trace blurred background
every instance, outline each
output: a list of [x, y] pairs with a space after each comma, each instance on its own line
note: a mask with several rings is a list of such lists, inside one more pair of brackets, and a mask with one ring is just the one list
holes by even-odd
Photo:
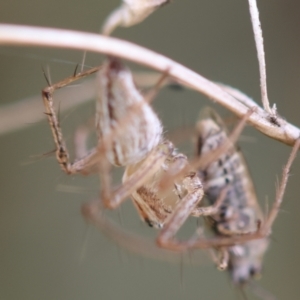
[[[131, 254], [116, 246], [99, 232], [86, 224], [80, 214], [80, 205], [98, 196], [98, 176], [68, 176], [62, 173], [53, 155], [46, 159], [41, 155], [55, 149], [46, 118], [41, 122], [32, 122], [30, 126], [16, 132], [0, 136], [0, 241], [0, 299], [231, 299], [243, 299], [232, 286], [226, 272], [218, 272], [206, 254], [193, 265], [152, 260]], [[260, 95], [258, 66], [247, 1], [235, 0], [174, 0], [171, 4], [160, 9], [141, 24], [128, 29], [118, 28], [114, 35], [159, 52], [187, 66], [206, 77], [238, 88], [260, 103]], [[300, 64], [300, 38], [298, 34], [300, 3], [292, 0], [276, 0], [272, 1], [258, 1], [265, 43], [269, 96], [271, 103], [276, 103], [280, 114], [292, 123], [299, 126]], [[300, 292], [298, 279], [300, 243], [298, 237], [300, 206], [298, 202], [300, 163], [299, 158], [293, 166], [282, 208], [273, 230], [271, 246], [265, 258], [263, 275], [258, 284], [280, 299], [297, 299]], [[38, 94], [46, 84], [41, 67], [50, 69], [52, 83], [72, 74], [77, 63], [81, 62], [82, 52], [65, 50], [7, 47], [0, 46], [0, 102], [2, 106]], [[0, 23], [22, 24], [98, 32], [106, 16], [120, 3], [116, 0], [85, 1], [71, 0], [58, 1], [30, 0], [24, 1], [10, 0], [0, 0]], [[249, 165], [259, 198], [264, 208], [266, 198], [270, 203], [274, 200], [275, 186], [291, 149], [264, 136], [251, 128], [247, 128], [240, 143]], [[188, 90], [176, 91], [169, 89], [162, 89], [153, 104], [166, 129], [176, 140], [176, 130], [193, 126], [201, 109], [213, 103], [203, 96]], [[61, 115], [62, 126], [71, 149], [74, 130], [93, 115], [94, 103], [90, 102]], [[153, 236], [157, 233], [141, 222], [129, 200], [122, 206], [121, 213], [114, 212], [109, 215], [125, 227], [142, 235]], [[100, 55], [88, 54], [86, 63], [89, 67], [99, 65], [103, 59]], [[215, 109], [226, 119], [230, 119], [231, 114], [215, 104]], [[193, 155], [192, 140], [186, 140], [190, 147], [183, 148], [186, 154]], [[195, 229], [196, 220], [189, 220], [187, 225]], [[248, 299], [258, 299], [248, 289]], [[11, 117], [18, 119], [23, 110]], [[43, 114], [42, 99], [38, 107]], [[137, 70], [142, 68], [133, 66]]]

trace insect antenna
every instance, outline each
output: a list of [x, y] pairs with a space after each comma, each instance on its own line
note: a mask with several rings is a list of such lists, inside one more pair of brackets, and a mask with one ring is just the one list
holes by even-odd
[[56, 149], [52, 149], [54, 150], [51, 150], [47, 152], [40, 154], [35, 155], [31, 155], [30, 158], [35, 159], [40, 159], [50, 157], [54, 154], [55, 154]]

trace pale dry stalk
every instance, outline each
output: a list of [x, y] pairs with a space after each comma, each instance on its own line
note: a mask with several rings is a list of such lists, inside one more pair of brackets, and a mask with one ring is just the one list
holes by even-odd
[[266, 112], [275, 116], [276, 112], [275, 106], [274, 105], [274, 110], [270, 108], [270, 106], [267, 92], [266, 71], [265, 55], [264, 48], [263, 38], [260, 20], [259, 19], [259, 13], [257, 5], [256, 0], [248, 0], [249, 2], [249, 7], [252, 24], [257, 52], [257, 57], [258, 57], [260, 77], [261, 95], [263, 106]]
[[[151, 68], [161, 72], [168, 72], [169, 76], [179, 83], [191, 88], [205, 95], [212, 100], [217, 102], [231, 111], [238, 116], [241, 117], [247, 113], [249, 107], [234, 97], [229, 94], [218, 85], [193, 71], [174, 61], [164, 56], [129, 42], [114, 38], [101, 36], [96, 34], [66, 30], [28, 26], [0, 24], [0, 44], [5, 45], [50, 47], [83, 50], [110, 55], [125, 59]], [[262, 110], [259, 110], [250, 116], [249, 123], [258, 130], [270, 137], [289, 145], [293, 145], [300, 134], [300, 129], [278, 117], [278, 124], [270, 123], [270, 114]], [[260, 107], [256, 104], [255, 106]]]

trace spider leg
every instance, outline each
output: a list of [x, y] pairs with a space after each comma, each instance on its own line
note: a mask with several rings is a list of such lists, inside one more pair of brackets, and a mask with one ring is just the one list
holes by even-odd
[[281, 181], [279, 186], [276, 192], [276, 198], [267, 217], [265, 223], [264, 221], [262, 225], [260, 231], [266, 235], [272, 234], [271, 233], [271, 229], [274, 222], [277, 217], [280, 207], [282, 203], [289, 175], [290, 170], [294, 160], [295, 159], [300, 146], [300, 139], [297, 139], [294, 145], [291, 153], [286, 164], [283, 169]]
[[[182, 186], [183, 185], [187, 191], [187, 195], [180, 200], [175, 207], [173, 212], [170, 216], [163, 228], [158, 235], [157, 242], [159, 246], [172, 250], [178, 250], [173, 248], [178, 244], [174, 240], [175, 235], [182, 226], [187, 219], [203, 197], [204, 193], [202, 184], [196, 173], [189, 173], [183, 180]], [[182, 243], [185, 244], [185, 242]]]
[[44, 88], [42, 92], [43, 99], [46, 110], [45, 114], [47, 115], [56, 147], [56, 157], [62, 169], [68, 174], [85, 173], [87, 168], [88, 168], [92, 165], [94, 160], [98, 156], [96, 148], [92, 149], [88, 154], [74, 162], [70, 162], [69, 153], [67, 149], [59, 122], [56, 112], [54, 108], [54, 104], [53, 95], [56, 90], [61, 88], [77, 80], [85, 77], [98, 71], [102, 66], [96, 67], [84, 72], [76, 74], [48, 87]]
[[224, 200], [228, 191], [228, 186], [223, 189], [215, 203], [213, 205], [204, 207], [195, 207], [192, 212], [191, 215], [195, 217], [206, 216], [211, 216], [217, 214], [219, 211], [220, 207]]

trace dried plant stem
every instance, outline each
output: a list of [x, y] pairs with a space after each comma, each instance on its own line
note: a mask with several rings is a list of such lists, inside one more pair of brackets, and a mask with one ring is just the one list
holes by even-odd
[[248, 0], [249, 2], [249, 7], [251, 18], [254, 35], [257, 52], [258, 59], [259, 65], [260, 76], [261, 94], [263, 106], [266, 112], [270, 114], [274, 114], [274, 113], [270, 107], [267, 92], [266, 73], [266, 69], [265, 56], [263, 38], [260, 20], [259, 19], [259, 13], [257, 5], [256, 0]]
[[[129, 42], [120, 40], [115, 38], [106, 37], [95, 34], [75, 31], [56, 29], [16, 25], [0, 24], [0, 44], [5, 45], [32, 46], [39, 46], [83, 50], [101, 53], [118, 57], [143, 65], [162, 72], [167, 72], [175, 80], [205, 95], [230, 110], [238, 116], [241, 117], [246, 114], [249, 108], [244, 104], [235, 98], [211, 81], [178, 63], [164, 56]], [[269, 113], [259, 110], [250, 116], [249, 123], [257, 129], [268, 136], [289, 145], [293, 145], [299, 136], [300, 129], [289, 123], [281, 119], [278, 125], [272, 124], [269, 120]]]

